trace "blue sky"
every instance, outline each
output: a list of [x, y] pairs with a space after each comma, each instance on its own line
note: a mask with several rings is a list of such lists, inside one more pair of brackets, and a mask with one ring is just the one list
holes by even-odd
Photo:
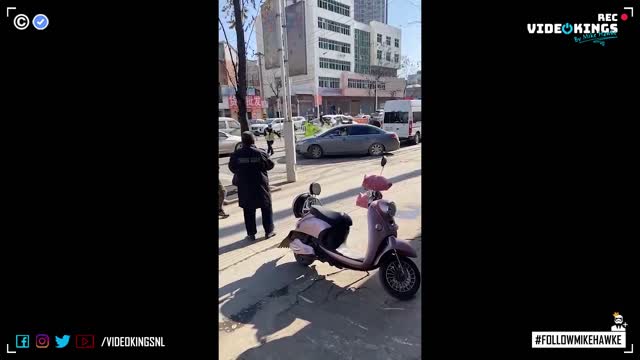
[[[402, 56], [408, 56], [412, 61], [416, 62], [421, 60], [421, 4], [420, 0], [389, 0], [389, 15], [388, 19], [389, 25], [399, 27], [402, 31]], [[254, 52], [258, 50], [256, 48], [255, 31], [254, 29], [249, 43], [248, 58], [255, 59]], [[235, 30], [229, 29], [226, 21], [222, 18], [229, 41], [235, 48], [236, 42]], [[221, 10], [223, 5], [229, 0], [220, 0], [219, 5], [219, 16], [224, 16]], [[219, 41], [225, 41], [223, 32], [219, 30]], [[258, 12], [250, 8], [249, 15], [254, 15]], [[250, 30], [245, 33], [245, 38], [249, 36]], [[216, 26], [220, 27], [219, 22]], [[255, 1], [259, 4], [259, 0]]]

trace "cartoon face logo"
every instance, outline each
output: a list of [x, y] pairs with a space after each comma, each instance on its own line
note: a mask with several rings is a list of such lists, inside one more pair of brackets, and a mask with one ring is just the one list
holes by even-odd
[[613, 314], [614, 320], [614, 325], [612, 325], [611, 330], [614, 331], [626, 331], [626, 327], [627, 325], [628, 324], [624, 323], [623, 317], [620, 313], [616, 312]]
[[622, 315], [617, 315], [614, 320], [615, 324], [617, 325], [621, 325], [623, 323], [623, 319]]

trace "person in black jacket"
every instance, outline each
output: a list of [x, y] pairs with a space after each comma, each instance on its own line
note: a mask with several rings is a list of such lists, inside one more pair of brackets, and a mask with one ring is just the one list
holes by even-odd
[[243, 146], [231, 155], [229, 163], [229, 168], [236, 176], [236, 185], [238, 190], [239, 206], [243, 208], [245, 224], [248, 236], [244, 239], [253, 241], [257, 232], [256, 225], [256, 208], [261, 209], [263, 227], [265, 231], [265, 238], [275, 237], [271, 197], [267, 171], [273, 169], [275, 165], [266, 152], [256, 147], [254, 135], [250, 131], [246, 131], [241, 134]]

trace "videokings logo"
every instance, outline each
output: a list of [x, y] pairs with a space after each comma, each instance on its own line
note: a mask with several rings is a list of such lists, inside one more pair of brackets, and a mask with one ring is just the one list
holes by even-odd
[[532, 331], [532, 348], [598, 348], [625, 349], [624, 353], [633, 353], [633, 344], [630, 344], [630, 350], [627, 350], [627, 324], [620, 313], [614, 311], [613, 316], [613, 323], [609, 331]]
[[554, 35], [569, 36], [576, 43], [593, 43], [605, 46], [606, 41], [618, 38], [619, 28], [618, 20], [625, 22], [633, 17], [633, 7], [624, 7], [622, 13], [598, 13], [593, 22], [583, 23], [570, 22], [558, 23], [528, 23], [527, 28], [528, 34], [541, 35]]

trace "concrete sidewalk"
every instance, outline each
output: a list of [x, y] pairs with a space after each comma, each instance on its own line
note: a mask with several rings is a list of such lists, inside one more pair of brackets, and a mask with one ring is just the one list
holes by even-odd
[[[269, 294], [255, 309], [235, 317], [235, 321], [227, 322], [220, 335], [219, 359], [266, 360], [287, 360], [293, 358], [290, 354], [298, 354], [301, 358], [313, 360], [344, 359], [398, 360], [421, 359], [421, 290], [412, 301], [400, 301], [389, 296], [382, 287], [377, 270], [369, 273], [335, 269], [326, 269], [321, 263], [299, 271], [299, 278]], [[282, 267], [301, 268], [295, 262], [278, 262], [275, 272]], [[411, 241], [416, 250], [421, 254], [421, 237]], [[421, 256], [415, 262], [421, 270]]]
[[[322, 184], [321, 200], [332, 210], [348, 212], [354, 221], [346, 245], [356, 254], [363, 254], [366, 249], [368, 230], [366, 220], [366, 210], [355, 206], [355, 196], [363, 190], [360, 186], [364, 174], [379, 173], [379, 158], [364, 158], [355, 159], [329, 159], [325, 162], [317, 161], [300, 173], [298, 182], [284, 185], [273, 198], [274, 221], [278, 235], [267, 240], [262, 239], [252, 242], [242, 240], [245, 234], [242, 209], [232, 205], [225, 209], [232, 216], [219, 222], [219, 355], [221, 359], [290, 359], [298, 356], [307, 359], [420, 359], [420, 292], [414, 300], [399, 302], [386, 293], [379, 282], [377, 271], [363, 272], [336, 269], [324, 263], [315, 262], [310, 268], [297, 264], [290, 250], [276, 247], [294, 226], [298, 219], [291, 214], [291, 202], [299, 193], [307, 191], [309, 182], [316, 181]], [[391, 156], [383, 174], [395, 184], [383, 194], [385, 199], [394, 200], [397, 205], [396, 221], [399, 226], [398, 237], [404, 239], [415, 239], [410, 242], [421, 253], [421, 191], [420, 148], [409, 147]], [[420, 257], [416, 262], [420, 269]]]

